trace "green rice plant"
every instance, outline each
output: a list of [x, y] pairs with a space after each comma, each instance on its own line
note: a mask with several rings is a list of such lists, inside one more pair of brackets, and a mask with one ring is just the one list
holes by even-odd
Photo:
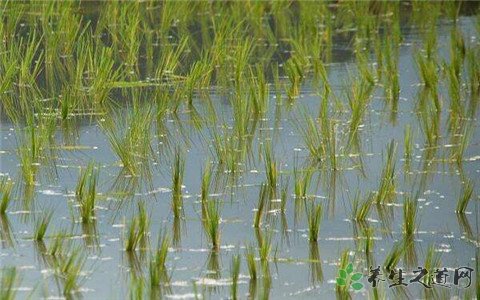
[[211, 183], [211, 165], [208, 161], [202, 173], [201, 186], [201, 197], [200, 195], [201, 201], [202, 215], [202, 219], [206, 220], [206, 215], [207, 205], [209, 194]]
[[407, 124], [405, 128], [404, 135], [404, 153], [405, 165], [408, 167], [413, 157], [413, 144], [414, 140], [412, 130], [410, 124]]
[[247, 264], [248, 269], [250, 278], [250, 280], [255, 281], [257, 280], [257, 268], [256, 263], [255, 254], [254, 250], [252, 246], [246, 246], [245, 253], [245, 257]]
[[150, 284], [153, 288], [159, 286], [163, 282], [165, 282], [169, 280], [167, 273], [166, 264], [168, 252], [168, 248], [170, 247], [170, 238], [165, 234], [160, 236], [158, 246], [153, 256], [150, 261], [149, 268], [149, 272]]
[[217, 201], [213, 200], [209, 200], [207, 204], [205, 224], [205, 229], [214, 250], [218, 250], [220, 246], [220, 228], [219, 228], [221, 220], [220, 213], [219, 205]]
[[264, 159], [265, 169], [268, 185], [270, 191], [273, 196], [276, 194], [277, 185], [279, 170], [278, 172], [277, 162], [275, 159], [271, 146], [270, 142], [266, 142], [264, 148]]
[[95, 165], [92, 161], [86, 168], [81, 171], [80, 176], [78, 180], [76, 189], [75, 193], [76, 199], [79, 203], [79, 207], [81, 218], [82, 223], [90, 223], [94, 221], [95, 215], [95, 202], [97, 197], [96, 193], [98, 178], [98, 169], [97, 171]]
[[320, 227], [322, 216], [322, 205], [318, 204], [312, 204], [308, 210], [307, 211], [307, 217], [309, 232], [309, 240], [312, 242], [316, 242], [318, 239], [318, 235]]
[[250, 96], [252, 100], [253, 104], [253, 112], [256, 116], [260, 116], [264, 115], [267, 111], [268, 107], [269, 91], [269, 87], [264, 74], [264, 68], [262, 64], [256, 64], [255, 71], [250, 67], [250, 76], [251, 74], [249, 85]]
[[385, 259], [384, 263], [384, 267], [389, 271], [395, 269], [395, 268], [398, 264], [401, 258], [405, 248], [405, 244], [401, 242], [396, 242], [392, 247], [391, 251], [388, 253]]
[[131, 176], [138, 177], [142, 175], [147, 179], [151, 177], [149, 169], [150, 161], [149, 159], [154, 156], [154, 152], [150, 143], [151, 137], [152, 126], [154, 118], [154, 111], [152, 106], [147, 103], [139, 107], [137, 103], [129, 111], [126, 117], [121, 115], [116, 116], [111, 118], [107, 118], [105, 122], [100, 123], [107, 136], [113, 151], [118, 157], [124, 170]]
[[365, 114], [368, 109], [368, 107], [371, 97], [372, 87], [367, 80], [363, 80], [356, 81], [351, 85], [351, 89], [347, 93], [348, 102], [350, 109], [351, 113], [351, 117], [349, 123], [349, 144], [354, 140], [358, 133], [358, 131], [364, 119]]
[[461, 193], [457, 203], [456, 212], [458, 214], [464, 214], [466, 211], [469, 202], [472, 197], [473, 193], [474, 186], [471, 180], [467, 180], [463, 183]]
[[19, 283], [20, 280], [15, 267], [10, 267], [6, 268], [3, 268], [1, 272], [1, 278], [0, 299], [5, 300], [12, 300], [16, 299], [16, 296], [17, 292], [16, 288]]
[[358, 222], [365, 222], [367, 219], [370, 212], [371, 206], [374, 199], [374, 195], [372, 192], [365, 200], [361, 201], [360, 200], [360, 195], [361, 194], [357, 193], [352, 205], [352, 219], [353, 219]]
[[396, 149], [396, 143], [392, 140], [389, 145], [387, 151], [387, 157], [385, 165], [382, 171], [380, 184], [377, 193], [375, 201], [378, 204], [382, 204], [390, 202], [393, 199], [395, 191], [395, 171]]
[[125, 241], [125, 251], [132, 252], [136, 250], [140, 246], [144, 248], [147, 246], [150, 223], [149, 217], [143, 204], [139, 204], [138, 210], [138, 214], [132, 218], [127, 230], [127, 235]]
[[241, 260], [239, 255], [237, 254], [232, 257], [231, 268], [230, 273], [231, 271], [232, 280], [231, 291], [231, 295], [232, 299], [236, 300], [237, 299], [238, 287], [238, 281], [240, 273]]
[[417, 228], [418, 212], [418, 204], [416, 200], [409, 198], [411, 197], [406, 197], [404, 201], [403, 212], [403, 216], [404, 220], [403, 229], [405, 239], [412, 239], [418, 227]]
[[307, 193], [308, 193], [311, 182], [311, 178], [313, 174], [312, 170], [311, 169], [307, 169], [303, 177], [300, 176], [299, 172], [295, 167], [294, 170], [294, 182], [295, 180], [294, 191], [296, 200], [305, 199], [307, 198]]
[[35, 226], [34, 233], [34, 240], [39, 242], [43, 241], [43, 240], [45, 236], [53, 214], [53, 212], [48, 212], [41, 217], [43, 218], [38, 219]]
[[9, 180], [6, 176], [1, 180], [0, 185], [0, 196], [1, 194], [0, 203], [0, 215], [4, 216], [6, 213], [7, 209], [9, 206], [12, 199], [11, 194], [13, 186], [13, 181]]
[[260, 227], [262, 217], [265, 209], [266, 203], [268, 201], [267, 196], [268, 198], [267, 186], [264, 184], [262, 184], [260, 189], [258, 202], [257, 207], [255, 212], [254, 223], [253, 225], [256, 229]]
[[182, 216], [183, 207], [182, 186], [184, 174], [185, 166], [185, 160], [183, 156], [177, 148], [175, 155], [174, 162], [172, 169], [172, 210], [176, 219]]
[[304, 118], [307, 121], [306, 126], [300, 126], [301, 135], [302, 135], [304, 143], [308, 150], [311, 157], [319, 161], [323, 161], [325, 159], [327, 152], [326, 146], [323, 142], [323, 139], [320, 127], [314, 119], [309, 115], [305, 111]]
[[436, 111], [441, 111], [441, 105], [440, 100], [438, 96], [438, 70], [435, 59], [431, 58], [427, 58], [420, 54], [417, 54], [416, 59], [417, 65], [419, 69], [421, 78], [426, 90], [432, 98], [434, 102]]

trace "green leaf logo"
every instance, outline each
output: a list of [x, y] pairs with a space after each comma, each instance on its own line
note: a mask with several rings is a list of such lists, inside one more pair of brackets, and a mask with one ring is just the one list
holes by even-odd
[[345, 269], [339, 269], [338, 273], [338, 277], [336, 279], [336, 284], [339, 286], [347, 286], [347, 284], [351, 287], [356, 291], [358, 291], [362, 289], [363, 288], [363, 284], [359, 281], [363, 278], [363, 274], [358, 272], [354, 273], [353, 263], [349, 263], [346, 267]]

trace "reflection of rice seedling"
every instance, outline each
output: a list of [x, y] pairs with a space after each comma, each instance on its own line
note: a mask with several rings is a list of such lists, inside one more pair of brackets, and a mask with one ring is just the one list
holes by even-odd
[[248, 270], [249, 272], [250, 280], [256, 281], [257, 277], [257, 270], [255, 256], [254, 250], [252, 246], [247, 246], [245, 252], [245, 257], [247, 264]]
[[360, 195], [358, 192], [353, 202], [352, 209], [352, 217], [355, 221], [362, 222], [366, 221], [367, 218], [369, 214], [373, 198], [373, 194], [370, 194], [365, 200], [361, 202], [360, 199]]
[[240, 264], [241, 262], [239, 254], [232, 256], [231, 269], [232, 282], [231, 289], [231, 295], [232, 299], [236, 300], [237, 299], [238, 287], [238, 282], [240, 271]]
[[309, 232], [309, 240], [315, 243], [318, 239], [318, 235], [320, 227], [322, 216], [322, 206], [319, 204], [312, 204], [310, 208], [310, 209], [307, 210], [307, 217]]
[[11, 199], [11, 194], [13, 186], [13, 182], [5, 177], [4, 177], [0, 183], [0, 193], [1, 197], [0, 202], [0, 215], [5, 215], [8, 207], [12, 198]]
[[167, 258], [168, 253], [168, 249], [170, 245], [170, 240], [168, 235], [161, 235], [158, 246], [153, 256], [150, 261], [149, 268], [149, 273], [150, 283], [151, 287], [157, 287], [163, 282], [167, 281], [168, 279], [167, 271], [165, 266]]
[[220, 217], [219, 206], [218, 202], [214, 200], [210, 200], [207, 204], [205, 223], [205, 228], [213, 249], [218, 250], [220, 246], [220, 230], [219, 228], [221, 219]]
[[[441, 267], [441, 258], [440, 253], [435, 251], [435, 249], [434, 245], [432, 245], [428, 247], [427, 253], [424, 265], [424, 268], [430, 273], [434, 274], [436, 270]], [[433, 277], [429, 276], [428, 275], [425, 282], [427, 285], [431, 285], [434, 281], [433, 282]]]
[[92, 222], [95, 216], [95, 211], [96, 192], [98, 177], [98, 170], [95, 170], [95, 166], [94, 163], [89, 163], [86, 169], [82, 170], [77, 185], [75, 194], [80, 206], [80, 211], [82, 223], [88, 223]]
[[417, 223], [417, 215], [418, 211], [417, 206], [417, 201], [407, 197], [404, 201], [403, 211], [404, 225], [403, 224], [404, 235], [406, 239], [411, 239], [414, 235], [417, 228], [416, 221]]
[[254, 219], [254, 227], [257, 228], [260, 226], [263, 213], [267, 200], [268, 195], [266, 185], [262, 183], [261, 189], [260, 187], [259, 197]]
[[282, 214], [285, 214], [286, 210], [286, 206], [288, 199], [288, 184], [284, 186], [281, 191], [281, 199], [280, 197], [281, 203], [281, 210]]
[[205, 219], [206, 217], [207, 201], [209, 196], [209, 192], [211, 183], [211, 164], [207, 163], [202, 173], [201, 186], [201, 199], [202, 215], [202, 219]]
[[77, 292], [81, 284], [79, 278], [81, 275], [83, 267], [85, 263], [85, 258], [78, 249], [74, 249], [74, 250], [70, 252], [68, 256], [64, 256], [62, 260], [59, 263], [57, 267], [58, 276], [60, 277], [63, 283], [63, 295], [68, 298], [71, 298], [72, 293]]
[[385, 165], [382, 171], [380, 184], [379, 188], [377, 192], [376, 200], [375, 200], [377, 204], [382, 204], [391, 201], [394, 195], [395, 189], [395, 169], [396, 143], [392, 140], [388, 148], [387, 153], [387, 157]]
[[49, 225], [52, 217], [53, 212], [49, 212], [49, 213], [43, 215], [42, 218], [37, 221], [35, 226], [34, 235], [34, 240], [37, 241], [43, 241], [44, 238]]
[[459, 198], [457, 204], [456, 213], [463, 214], [465, 213], [469, 202], [473, 194], [473, 184], [471, 180], [466, 180], [463, 184], [460, 197]]
[[175, 218], [179, 218], [182, 214], [183, 201], [182, 194], [182, 185], [185, 165], [185, 161], [178, 148], [175, 154], [174, 164], [172, 170], [172, 209]]
[[0, 295], [0, 299], [5, 300], [12, 300], [16, 299], [16, 292], [17, 294], [16, 286], [18, 285], [19, 279], [16, 268], [14, 267], [7, 267], [9, 268], [4, 268], [1, 272], [1, 282]]
[[262, 263], [267, 262], [270, 256], [271, 248], [271, 241], [272, 237], [271, 234], [267, 234], [266, 238], [262, 239], [261, 242], [260, 246], [259, 251], [260, 260]]

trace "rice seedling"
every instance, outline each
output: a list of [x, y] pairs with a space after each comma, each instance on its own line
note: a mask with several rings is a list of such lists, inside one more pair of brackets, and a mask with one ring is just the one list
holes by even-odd
[[[439, 252], [435, 251], [435, 247], [436, 246], [432, 245], [427, 248], [427, 254], [425, 260], [424, 267], [429, 273], [431, 272], [433, 273], [441, 267], [441, 256]], [[430, 285], [434, 282], [432, 277], [428, 277], [430, 278], [426, 278], [426, 282], [424, 282], [428, 285]]]
[[255, 254], [254, 250], [252, 246], [246, 246], [245, 253], [245, 257], [247, 264], [248, 270], [249, 272], [250, 280], [255, 281], [257, 280], [257, 270]]
[[316, 242], [318, 239], [318, 235], [320, 227], [322, 216], [322, 205], [318, 204], [312, 204], [310, 208], [310, 209], [307, 210], [307, 217], [309, 232], [309, 240], [312, 242]]
[[127, 231], [127, 235], [125, 239], [125, 251], [130, 252], [134, 252], [140, 245], [142, 248], [146, 248], [148, 242], [148, 238], [150, 223], [149, 217], [148, 216], [144, 205], [139, 204], [138, 211], [138, 215], [133, 217], [128, 227]]
[[367, 219], [370, 212], [371, 207], [373, 199], [374, 199], [374, 194], [370, 194], [365, 200], [361, 201], [360, 200], [360, 195], [358, 192], [352, 204], [352, 219], [358, 222], [365, 222]]
[[275, 197], [276, 193], [278, 176], [279, 173], [276, 160], [275, 161], [274, 155], [272, 151], [270, 142], [266, 142], [268, 143], [265, 143], [264, 154], [264, 159], [265, 169], [268, 185], [270, 191], [272, 196]]
[[183, 176], [184, 178], [185, 161], [178, 148], [175, 154], [174, 163], [172, 169], [172, 210], [176, 219], [182, 216], [183, 207], [182, 188]]
[[231, 295], [232, 299], [236, 300], [237, 299], [238, 289], [238, 281], [240, 273], [240, 266], [241, 262], [240, 257], [238, 254], [232, 257], [231, 268], [230, 273], [231, 271], [232, 280], [231, 291]]
[[205, 229], [214, 250], [218, 250], [220, 246], [220, 228], [219, 228], [221, 220], [220, 213], [219, 204], [216, 200], [211, 200], [207, 202], [206, 214], [205, 225]]
[[17, 290], [16, 288], [19, 283], [20, 280], [15, 267], [10, 267], [6, 268], [3, 268], [1, 272], [1, 282], [0, 295], [0, 299], [8, 300], [12, 300], [16, 299]]
[[404, 237], [407, 239], [412, 239], [417, 229], [418, 211], [417, 205], [418, 207], [418, 205], [416, 200], [409, 198], [411, 197], [406, 197], [404, 201], [403, 210], [403, 214], [404, 222], [403, 227]]
[[311, 169], [307, 169], [303, 177], [300, 177], [299, 171], [295, 168], [294, 171], [294, 179], [295, 183], [294, 188], [295, 198], [299, 200], [302, 199], [306, 199], [307, 197], [307, 193], [308, 193], [311, 182], [311, 178], [313, 174], [312, 170]]
[[43, 240], [45, 236], [52, 217], [53, 213], [52, 211], [43, 215], [42, 218], [38, 219], [35, 225], [34, 233], [34, 237], [33, 237], [35, 241], [39, 242], [43, 241]]
[[413, 155], [413, 139], [414, 141], [412, 130], [409, 124], [407, 124], [404, 131], [404, 152], [405, 166], [408, 168], [412, 159]]
[[87, 167], [81, 171], [77, 184], [75, 193], [76, 199], [79, 203], [79, 207], [81, 218], [82, 223], [84, 224], [93, 222], [95, 215], [95, 204], [97, 195], [96, 193], [98, 177], [98, 170], [95, 170], [95, 163], [89, 163]]
[[389, 145], [387, 151], [387, 156], [386, 160], [385, 165], [382, 171], [380, 184], [377, 193], [375, 201], [378, 204], [382, 204], [390, 202], [393, 199], [395, 190], [395, 171], [396, 149], [396, 143], [392, 140]]
[[6, 213], [12, 199], [11, 195], [13, 186], [13, 181], [9, 180], [6, 176], [1, 180], [0, 185], [0, 196], [1, 194], [0, 203], [0, 215], [4, 216]]
[[255, 213], [253, 226], [258, 229], [260, 226], [263, 214], [267, 200], [268, 195], [267, 188], [265, 184], [262, 184], [260, 189], [257, 207]]
[[471, 180], [467, 180], [463, 183], [460, 195], [458, 199], [456, 210], [455, 212], [458, 214], [464, 214], [472, 197], [473, 193], [473, 190], [474, 186]]

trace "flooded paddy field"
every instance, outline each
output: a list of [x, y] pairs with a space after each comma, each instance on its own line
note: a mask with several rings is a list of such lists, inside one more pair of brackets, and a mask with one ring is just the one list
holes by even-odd
[[478, 105], [480, 101], [480, 22], [478, 2], [312, 2], [308, 1], [238, 2], [165, 1], [113, 2], [10, 2], [1, 4], [0, 83], [0, 298], [173, 299], [268, 299], [313, 298], [317, 299], [454, 298], [480, 298], [479, 258], [480, 142]]

